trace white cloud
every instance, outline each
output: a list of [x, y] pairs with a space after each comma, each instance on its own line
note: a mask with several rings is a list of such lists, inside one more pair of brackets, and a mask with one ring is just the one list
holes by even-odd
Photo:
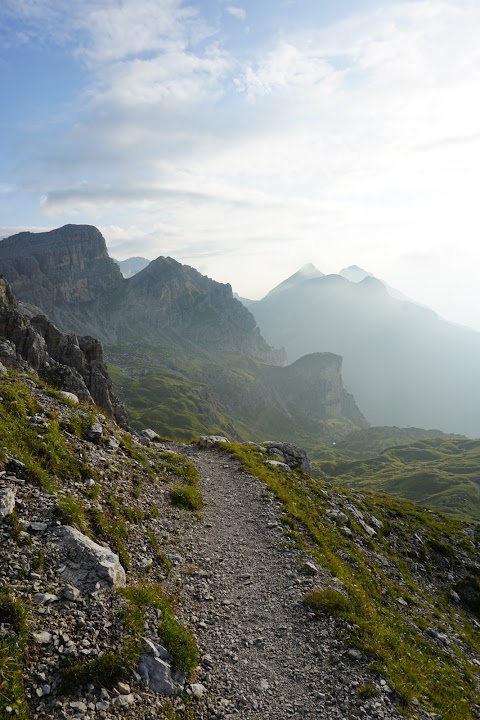
[[241, 7], [233, 5], [229, 5], [231, 6], [227, 6], [227, 12], [234, 17], [242, 21], [245, 21], [247, 16], [246, 11]]
[[[480, 102], [478, 98], [480, 5], [468, 0], [421, 0], [385, 3], [381, 9], [361, 12], [325, 29], [313, 27], [286, 34], [278, 33], [253, 51], [228, 52], [216, 27], [209, 26], [191, 2], [141, 0], [87, 0], [71, 4], [60, 0], [16, 0], [17, 11], [30, 19], [29, 36], [44, 25], [52, 37], [75, 39], [75, 52], [89, 68], [90, 83], [75, 109], [69, 131], [60, 136], [43, 137], [29, 159], [24, 182], [44, 196], [42, 207], [51, 219], [80, 218], [100, 224], [116, 251], [126, 254], [169, 254], [202, 266], [225, 281], [230, 280], [243, 295], [259, 295], [301, 263], [311, 259], [327, 272], [352, 263], [361, 264], [417, 297], [405, 270], [418, 250], [430, 257], [440, 245], [452, 253], [462, 237], [470, 267], [480, 262], [476, 239], [477, 191], [480, 181]], [[243, 20], [243, 9], [232, 4], [226, 11]]]

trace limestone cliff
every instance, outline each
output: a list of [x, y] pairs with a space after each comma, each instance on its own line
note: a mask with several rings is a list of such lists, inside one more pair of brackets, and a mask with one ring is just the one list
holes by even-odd
[[104, 238], [96, 227], [85, 225], [67, 225], [58, 229], [42, 233], [23, 232], [0, 241], [0, 272], [10, 283], [16, 296], [23, 301], [39, 307], [48, 314], [58, 305], [91, 301], [108, 291], [123, 284], [123, 278], [118, 266], [108, 255]]
[[65, 336], [44, 316], [36, 316], [30, 320], [21, 312], [11, 288], [4, 278], [0, 277], [0, 360], [3, 365], [19, 368], [27, 367], [44, 375], [57, 386], [74, 393], [81, 399], [93, 401], [121, 425], [127, 425], [126, 413], [116, 394], [105, 364], [102, 344], [90, 336], [80, 337], [72, 334]]

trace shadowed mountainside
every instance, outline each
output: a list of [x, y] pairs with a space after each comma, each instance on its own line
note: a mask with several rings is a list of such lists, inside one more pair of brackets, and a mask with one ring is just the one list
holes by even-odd
[[480, 333], [447, 322], [426, 308], [391, 297], [381, 282], [369, 276], [357, 284], [337, 275], [309, 278], [289, 285], [281, 291], [270, 293], [262, 300], [251, 305], [251, 310], [268, 342], [285, 347], [290, 361], [308, 353], [329, 351], [342, 356], [345, 386], [352, 392], [367, 418], [373, 425], [388, 425], [428, 427], [474, 436], [480, 435], [480, 414], [477, 407], [480, 394]]

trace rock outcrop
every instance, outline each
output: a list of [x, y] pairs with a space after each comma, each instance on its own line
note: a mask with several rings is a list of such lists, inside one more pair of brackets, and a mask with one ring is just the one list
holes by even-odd
[[323, 418], [347, 418], [360, 427], [366, 427], [368, 424], [356, 404], [354, 397], [344, 389], [342, 377], [342, 359], [338, 354], [328, 353], [312, 353], [301, 358], [284, 368], [268, 368], [268, 373], [281, 392], [284, 401], [312, 412], [317, 415], [323, 411]]
[[29, 320], [19, 307], [11, 288], [4, 278], [0, 278], [0, 362], [7, 367], [28, 367], [35, 371], [40, 372], [56, 386], [74, 394], [80, 399], [94, 402], [124, 427], [128, 423], [125, 410], [117, 397], [106, 367], [101, 343], [90, 336], [80, 337], [72, 334], [65, 336], [44, 316], [37, 316]]
[[23, 232], [0, 241], [0, 272], [10, 283], [16, 296], [22, 301], [39, 307], [48, 314], [58, 305], [88, 302], [94, 300], [105, 292], [123, 284], [123, 278], [118, 266], [108, 255], [104, 238], [96, 227], [85, 225], [67, 225], [49, 232], [39, 233]]

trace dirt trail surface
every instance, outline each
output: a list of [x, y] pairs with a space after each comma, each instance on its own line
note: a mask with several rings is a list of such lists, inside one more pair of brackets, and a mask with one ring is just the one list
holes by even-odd
[[[181, 542], [185, 563], [191, 562], [190, 574], [184, 575], [185, 610], [197, 633], [202, 659], [202, 670], [198, 680], [206, 689], [198, 702], [199, 718], [267, 718], [273, 720], [292, 718], [403, 718], [396, 710], [394, 696], [383, 680], [376, 680], [365, 670], [369, 661], [357, 651], [349, 649], [344, 628], [331, 618], [315, 619], [301, 603], [306, 590], [329, 580], [320, 567], [316, 576], [305, 575], [304, 566], [309, 557], [287, 545], [281, 522], [281, 507], [260, 481], [246, 473], [225, 452], [216, 449], [200, 450], [191, 446], [176, 446], [178, 450], [195, 462], [201, 475], [201, 489], [205, 505], [201, 520], [185, 532]], [[358, 692], [368, 682], [377, 686], [378, 696], [363, 700]]]

